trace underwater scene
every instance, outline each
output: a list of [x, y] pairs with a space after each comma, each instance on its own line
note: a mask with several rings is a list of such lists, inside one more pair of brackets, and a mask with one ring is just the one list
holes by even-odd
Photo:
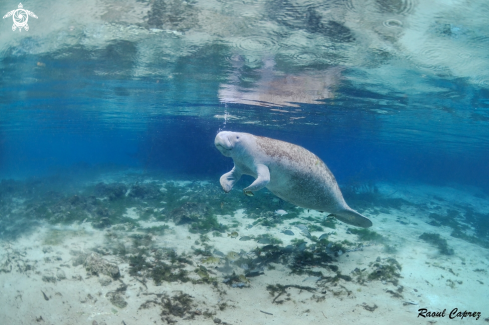
[[482, 0], [87, 0], [7, 1], [0, 3], [3, 18], [0, 25], [0, 323], [57, 325], [218, 324], [484, 324], [489, 323], [489, 2]]

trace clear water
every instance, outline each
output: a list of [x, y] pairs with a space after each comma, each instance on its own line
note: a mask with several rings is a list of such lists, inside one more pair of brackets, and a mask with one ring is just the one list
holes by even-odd
[[[93, 195], [103, 202], [105, 193], [95, 190], [95, 183], [125, 183], [127, 191], [139, 184], [155, 184], [189, 201], [207, 204], [213, 216], [230, 215], [243, 208], [245, 215], [235, 215], [241, 226], [208, 231], [213, 247], [231, 249], [237, 240], [225, 234], [235, 231], [246, 234], [252, 208], [264, 213], [280, 210], [297, 211], [297, 218], [263, 227], [254, 236], [275, 231], [278, 237], [287, 226], [295, 232], [293, 222], [319, 224], [320, 217], [281, 201], [275, 201], [269, 192], [258, 193], [254, 204], [239, 191], [253, 180], [245, 178], [228, 197], [222, 193], [217, 179], [233, 165], [214, 148], [214, 136], [221, 130], [242, 131], [299, 144], [321, 157], [333, 172], [350, 205], [374, 220], [374, 230], [391, 240], [378, 245], [397, 246], [397, 252], [382, 251], [386, 257], [396, 257], [403, 266], [401, 283], [413, 297], [397, 298], [397, 306], [376, 302], [380, 309], [397, 310], [380, 315], [360, 307], [362, 302], [372, 305], [375, 300], [348, 302], [367, 314], [353, 315], [349, 321], [372, 319], [387, 323], [389, 317], [421, 322], [416, 309], [444, 310], [461, 309], [482, 311], [487, 275], [489, 236], [489, 175], [487, 168], [489, 161], [489, 5], [484, 1], [347, 0], [335, 1], [252, 0], [238, 1], [191, 0], [51, 1], [22, 3], [39, 18], [28, 17], [29, 30], [12, 30], [12, 17], [3, 18], [0, 27], [0, 175], [0, 238], [3, 242], [3, 266], [14, 246], [42, 248], [48, 244], [32, 234], [83, 226], [94, 237], [128, 221], [124, 213], [129, 207], [163, 209], [168, 212], [142, 218], [135, 228], [142, 232], [145, 222], [158, 221], [182, 235], [193, 223], [177, 225], [168, 215], [179, 205], [163, 206], [160, 201], [168, 201], [168, 192], [161, 192], [159, 198], [131, 197], [117, 208], [108, 204], [111, 221], [97, 228], [102, 217], [85, 205], [83, 217], [51, 219], [34, 208], [62, 206], [74, 195], [87, 198]], [[419, 237], [423, 233], [439, 234], [456, 253], [443, 255]], [[124, 309], [113, 314], [110, 304], [96, 307], [112, 314], [104, 319], [84, 317], [102, 324], [130, 323]], [[252, 277], [250, 297], [261, 297], [267, 284], [278, 283], [273, 278], [262, 280]], [[438, 272], [423, 291], [418, 283], [424, 274], [427, 260]], [[325, 302], [316, 302], [309, 324], [325, 320], [318, 311], [332, 306], [328, 296]], [[235, 307], [242, 320], [251, 318], [252, 300], [246, 300]], [[218, 308], [210, 319], [199, 315], [188, 323], [211, 322], [214, 317], [237, 321]], [[349, 233], [346, 225], [338, 223], [338, 240], [360, 240]], [[16, 2], [3, 1], [0, 8], [4, 15], [19, 6]], [[479, 288], [468, 302], [450, 297]], [[63, 308], [56, 311], [76, 323], [85, 324]], [[404, 260], [406, 247], [417, 251], [412, 261]], [[379, 252], [366, 250], [365, 267]], [[3, 270], [4, 277], [22, 277], [22, 273]], [[306, 322], [303, 308], [298, 308], [296, 321]], [[206, 232], [202, 229], [189, 235], [193, 242]], [[195, 248], [184, 247], [177, 254], [195, 254]], [[136, 311], [142, 302], [132, 302], [128, 292], [125, 298]], [[403, 301], [417, 299], [418, 303], [408, 310]], [[157, 242], [179, 239], [159, 234]], [[251, 246], [234, 249], [242, 254], [253, 250]], [[212, 231], [223, 232], [223, 239], [211, 237]], [[220, 286], [227, 273], [216, 274]], [[41, 314], [52, 323], [61, 323], [47, 314]], [[200, 187], [185, 181], [207, 181]], [[42, 315], [25, 311], [27, 319]], [[12, 325], [22, 320], [9, 314]], [[132, 265], [126, 257], [126, 277]], [[174, 181], [183, 181], [181, 188], [169, 184]], [[42, 260], [42, 255], [29, 257], [29, 261]], [[33, 301], [24, 303], [39, 311]], [[11, 291], [26, 289], [12, 285]], [[157, 322], [169, 322], [163, 315]], [[140, 321], [149, 316], [138, 313]], [[309, 237], [299, 237], [314, 245]], [[302, 284], [289, 279], [286, 284]], [[394, 239], [404, 233], [402, 242]], [[148, 285], [155, 285], [147, 274]]]

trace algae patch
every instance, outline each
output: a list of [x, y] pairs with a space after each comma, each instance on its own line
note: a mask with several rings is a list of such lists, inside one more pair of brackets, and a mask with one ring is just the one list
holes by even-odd
[[440, 253], [444, 255], [452, 255], [454, 254], [454, 250], [449, 247], [447, 243], [446, 239], [441, 238], [439, 234], [431, 233], [424, 233], [418, 237], [422, 240], [435, 246], [439, 249]]
[[374, 231], [364, 228], [360, 229], [354, 228], [348, 228], [348, 232], [352, 233], [357, 235], [359, 240], [364, 241], [373, 241], [380, 242], [384, 241], [385, 238], [381, 235]]

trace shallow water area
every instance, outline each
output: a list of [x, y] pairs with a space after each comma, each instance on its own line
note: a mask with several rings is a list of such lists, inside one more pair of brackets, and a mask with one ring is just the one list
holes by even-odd
[[[488, 13], [487, 1], [343, 0], [319, 1], [307, 0], [48, 0], [40, 2], [1, 2], [0, 53], [0, 322], [10, 324], [130, 325], [135, 324], [466, 324], [487, 322], [489, 225], [489, 104]], [[248, 133], [238, 141], [222, 138], [222, 131]], [[481, 313], [480, 317], [449, 317], [452, 310]], [[373, 221], [368, 220], [343, 206], [336, 181], [348, 206]], [[249, 191], [256, 175], [260, 186]]]
[[[3, 293], [0, 299], [3, 306], [16, 312], [4, 314], [9, 323], [20, 323], [26, 319], [41, 319], [48, 323], [100, 323], [112, 324], [138, 322], [182, 322], [190, 324], [213, 324], [216, 318], [231, 325], [253, 318], [255, 323], [264, 324], [275, 321], [286, 324], [322, 324], [327, 320], [371, 324], [409, 321], [416, 324], [426, 324], [427, 320], [416, 317], [420, 308], [436, 311], [457, 309], [471, 311], [484, 311], [485, 284], [489, 281], [487, 273], [487, 241], [477, 241], [462, 214], [445, 224], [431, 224], [437, 216], [454, 209], [487, 214], [488, 198], [456, 194], [461, 189], [413, 184], [379, 183], [376, 192], [370, 194], [364, 214], [373, 220], [374, 226], [367, 230], [348, 226], [320, 212], [303, 209], [275, 200], [276, 211], [265, 211], [255, 208], [263, 202], [273, 202], [271, 193], [265, 192], [250, 198], [237, 191], [227, 194], [221, 193], [215, 180], [195, 181], [175, 181], [148, 176], [151, 182], [126, 183], [129, 189], [122, 197], [110, 200], [110, 191], [99, 191], [121, 183], [112, 176], [99, 179], [112, 179], [114, 183], [86, 182], [76, 189], [79, 202], [94, 195], [100, 211], [108, 208], [109, 222], [99, 224], [104, 215], [90, 214], [92, 207], [85, 205], [87, 214], [69, 222], [58, 222], [43, 210], [35, 217], [44, 220], [34, 228], [2, 242], [0, 283]], [[50, 194], [58, 199], [41, 201], [33, 194], [10, 197], [19, 209], [46, 204], [48, 210], [67, 202], [73, 202], [73, 196]], [[119, 216], [110, 213], [115, 201], [129, 207]], [[439, 242], [425, 242], [419, 236], [426, 234], [439, 234]], [[349, 194], [352, 201], [361, 206], [365, 192]], [[464, 238], [453, 237], [458, 224], [463, 230]], [[476, 323], [475, 319], [467, 318], [453, 322]], [[441, 253], [442, 242], [449, 246], [448, 253]], [[162, 205], [156, 209], [149, 201]], [[78, 208], [71, 203], [67, 210]], [[131, 196], [137, 189], [140, 196]], [[194, 209], [199, 203], [206, 207]]]

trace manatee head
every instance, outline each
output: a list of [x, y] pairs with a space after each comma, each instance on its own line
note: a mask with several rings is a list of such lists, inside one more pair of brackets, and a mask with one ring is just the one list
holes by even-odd
[[223, 155], [227, 157], [231, 157], [236, 154], [237, 151], [240, 151], [240, 145], [244, 139], [243, 138], [247, 135], [244, 133], [235, 132], [227, 131], [222, 131], [217, 134], [215, 140], [215, 146]]

